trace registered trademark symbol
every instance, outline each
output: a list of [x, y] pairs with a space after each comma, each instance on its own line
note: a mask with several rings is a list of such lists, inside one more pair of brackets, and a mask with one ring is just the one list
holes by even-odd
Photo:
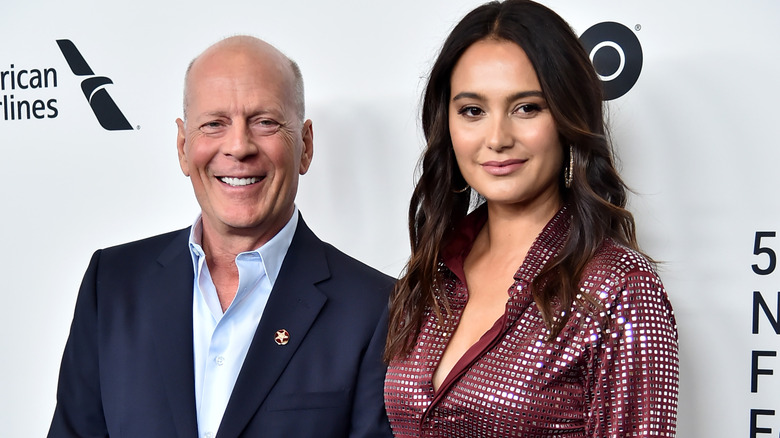
[[140, 124], [139, 126], [138, 124], [136, 127], [137, 130], [140, 130], [141, 128]]
[[641, 24], [636, 24], [635, 26], [635, 30], [638, 31], [640, 31], [642, 27]]

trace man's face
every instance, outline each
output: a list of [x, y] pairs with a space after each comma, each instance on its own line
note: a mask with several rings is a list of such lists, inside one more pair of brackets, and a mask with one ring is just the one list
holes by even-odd
[[287, 60], [275, 52], [240, 46], [208, 51], [197, 60], [190, 71], [187, 92], [186, 122], [177, 119], [179, 161], [184, 174], [189, 176], [202, 211], [204, 233], [216, 233], [213, 237], [237, 235], [254, 237], [264, 243], [285, 225], [293, 211], [299, 176], [308, 170], [313, 151], [311, 121], [300, 121], [296, 111], [293, 76]]

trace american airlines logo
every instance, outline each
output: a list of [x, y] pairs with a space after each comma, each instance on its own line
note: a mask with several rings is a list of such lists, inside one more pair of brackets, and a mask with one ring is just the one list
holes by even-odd
[[125, 130], [132, 130], [133, 128], [105, 88], [106, 84], [114, 84], [110, 78], [103, 76], [97, 76], [90, 67], [73, 42], [66, 39], [56, 41], [71, 70], [76, 76], [85, 77], [81, 83], [81, 88], [86, 99], [101, 126], [105, 129], [110, 131]]

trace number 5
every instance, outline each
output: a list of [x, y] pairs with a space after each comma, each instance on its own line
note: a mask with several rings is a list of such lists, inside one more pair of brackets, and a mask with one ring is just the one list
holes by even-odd
[[758, 264], [753, 264], [752, 268], [755, 273], [759, 275], [766, 275], [770, 274], [775, 270], [777, 258], [775, 252], [770, 247], [761, 247], [761, 237], [775, 237], [777, 232], [771, 231], [759, 231], [755, 233], [755, 238], [753, 254], [758, 255], [764, 253], [769, 256], [769, 264], [767, 268], [763, 269], [758, 266]]

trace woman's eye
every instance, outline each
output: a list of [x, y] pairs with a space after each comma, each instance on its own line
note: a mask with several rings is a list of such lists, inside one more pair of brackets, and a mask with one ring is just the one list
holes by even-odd
[[460, 109], [458, 113], [465, 116], [470, 117], [477, 117], [483, 114], [484, 113], [480, 108], [471, 106], [470, 106]]
[[521, 104], [523, 105], [519, 105], [514, 112], [527, 114], [537, 112], [541, 110], [540, 106], [536, 104]]

